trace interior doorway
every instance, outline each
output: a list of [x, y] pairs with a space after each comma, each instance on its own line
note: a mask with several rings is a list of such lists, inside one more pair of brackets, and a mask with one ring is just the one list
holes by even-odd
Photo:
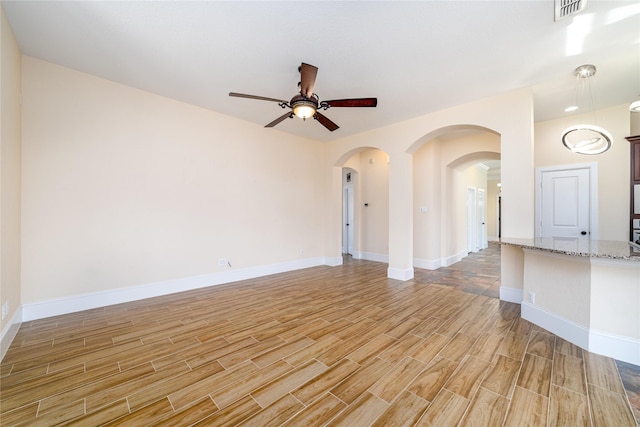
[[343, 189], [343, 204], [342, 235], [342, 253], [353, 255], [354, 249], [354, 223], [355, 219], [354, 210], [354, 203], [353, 184], [346, 184]]
[[477, 209], [476, 204], [476, 188], [472, 187], [467, 187], [467, 252], [469, 253], [473, 252], [477, 252], [479, 249], [478, 245], [476, 213]]
[[477, 191], [477, 210], [478, 216], [477, 227], [477, 245], [476, 245], [479, 249], [483, 249], [487, 248], [487, 237], [486, 214], [486, 194], [484, 189], [479, 188]]
[[501, 235], [501, 205], [502, 199], [501, 201], [502, 196], [498, 194], [497, 199], [497, 226], [496, 224], [497, 230], [497, 237], [499, 238], [503, 237]]

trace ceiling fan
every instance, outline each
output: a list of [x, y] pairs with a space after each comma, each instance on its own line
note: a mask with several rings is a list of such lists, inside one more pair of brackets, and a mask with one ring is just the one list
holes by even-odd
[[229, 96], [277, 102], [280, 107], [291, 109], [289, 111], [265, 126], [266, 127], [273, 127], [287, 118], [299, 117], [304, 120], [312, 117], [319, 122], [330, 131], [334, 131], [340, 127], [318, 111], [321, 110], [326, 110], [331, 107], [376, 107], [377, 103], [377, 98], [360, 98], [329, 100], [319, 101], [318, 95], [313, 92], [318, 68], [303, 62], [298, 69], [301, 75], [301, 79], [299, 83], [300, 93], [296, 95], [289, 101], [266, 97], [230, 92]]

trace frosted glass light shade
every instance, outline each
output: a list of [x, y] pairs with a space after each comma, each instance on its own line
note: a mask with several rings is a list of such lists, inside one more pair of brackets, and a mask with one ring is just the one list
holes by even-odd
[[300, 102], [293, 106], [293, 113], [298, 117], [304, 119], [312, 117], [316, 111], [315, 105], [308, 103]]

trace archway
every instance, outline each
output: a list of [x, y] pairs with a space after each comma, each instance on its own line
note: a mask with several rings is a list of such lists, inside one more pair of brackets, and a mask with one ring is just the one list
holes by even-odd
[[[517, 238], [533, 238], [534, 208], [532, 191], [521, 190], [533, 188], [533, 106], [531, 90], [518, 90], [499, 96], [485, 99], [418, 117], [393, 125], [337, 140], [325, 145], [327, 164], [330, 168], [327, 178], [330, 190], [325, 193], [326, 206], [325, 249], [325, 263], [330, 266], [343, 261], [340, 253], [341, 193], [341, 165], [351, 156], [350, 152], [366, 146], [378, 147], [389, 154], [389, 266], [387, 272], [389, 278], [405, 281], [412, 278], [416, 259], [414, 250], [415, 242], [415, 222], [422, 204], [417, 201], [414, 189], [414, 153], [424, 145], [437, 138], [443, 138], [458, 131], [477, 130], [498, 135], [500, 142], [499, 147], [492, 151], [501, 152], [502, 193], [505, 202], [502, 206], [502, 235]], [[503, 285], [515, 289], [522, 289], [519, 265], [508, 262], [502, 264]], [[453, 253], [442, 249], [446, 241], [438, 231], [436, 236], [437, 262], [445, 258], [444, 254]], [[428, 209], [424, 219], [436, 211], [446, 222], [446, 215], [442, 214], [442, 203], [432, 207], [425, 205]], [[505, 247], [502, 251], [503, 260], [510, 249]], [[509, 253], [510, 258], [515, 258], [515, 254]], [[426, 239], [431, 243], [431, 235]]]
[[389, 176], [388, 155], [382, 150], [371, 147], [361, 147], [353, 150], [341, 157], [340, 162], [337, 166], [341, 167], [341, 186], [342, 208], [341, 246], [343, 254], [349, 254], [355, 258], [388, 263], [389, 221]]
[[[469, 189], [473, 189], [475, 205], [480, 194], [486, 202], [488, 193], [487, 178], [488, 167], [481, 165], [482, 160], [499, 160], [501, 139], [499, 134], [487, 128], [471, 125], [456, 125], [435, 130], [412, 145], [414, 170], [413, 184], [414, 188], [414, 266], [419, 268], [436, 269], [442, 266], [448, 266], [462, 259], [468, 252], [468, 220], [467, 195]], [[487, 231], [479, 228], [485, 234], [479, 233], [481, 241], [474, 247], [482, 247]], [[483, 222], [480, 218], [472, 221]], [[480, 209], [476, 206], [469, 209]]]
[[[461, 203], [452, 203], [451, 210], [459, 209], [454, 213], [453, 218], [466, 218], [466, 233], [461, 233], [456, 237], [461, 240], [466, 237], [467, 244], [467, 253], [476, 252], [488, 246], [489, 223], [491, 226], [491, 234], [496, 237], [495, 226], [497, 219], [496, 199], [497, 193], [495, 183], [495, 179], [499, 180], [500, 168], [500, 153], [484, 151], [466, 154], [446, 165], [454, 171], [446, 176], [457, 174], [462, 177], [463, 186], [451, 190], [447, 194], [459, 194], [466, 191], [467, 196], [464, 207]], [[466, 214], [461, 211], [466, 209]]]

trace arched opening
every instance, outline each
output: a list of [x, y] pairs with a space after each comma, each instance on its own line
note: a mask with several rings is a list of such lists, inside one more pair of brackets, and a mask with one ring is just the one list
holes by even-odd
[[364, 259], [388, 263], [389, 227], [389, 173], [388, 156], [384, 151], [370, 147], [364, 147], [351, 151], [342, 157], [341, 167], [342, 183], [341, 187], [342, 195], [342, 205], [341, 250], [343, 255], [349, 255], [357, 259]]
[[356, 244], [356, 238], [359, 234], [356, 229], [357, 227], [355, 209], [356, 211], [356, 203], [355, 199], [356, 195], [355, 189], [359, 187], [358, 184], [359, 180], [357, 170], [345, 166], [342, 170], [342, 188], [343, 192], [342, 203], [342, 256], [348, 255], [353, 256], [356, 252], [355, 248], [360, 246]]
[[468, 254], [486, 247], [489, 236], [494, 237], [495, 193], [489, 186], [489, 182], [495, 180], [500, 170], [500, 135], [490, 129], [471, 125], [457, 125], [439, 129], [422, 138], [410, 147], [413, 151], [414, 221], [414, 267], [432, 269], [454, 264]]
[[[474, 252], [484, 249], [488, 246], [488, 240], [496, 240], [496, 225], [499, 230], [499, 200], [495, 197], [500, 197], [498, 183], [500, 183], [500, 153], [482, 151], [464, 155], [450, 163], [447, 167], [453, 169], [453, 174], [458, 174], [462, 177], [461, 182], [466, 186], [463, 188], [451, 189], [450, 193], [457, 194], [466, 191], [466, 198], [465, 202], [466, 214], [458, 212], [454, 217], [466, 216], [466, 229], [467, 253]], [[463, 209], [460, 203], [456, 205], [459, 210]]]

